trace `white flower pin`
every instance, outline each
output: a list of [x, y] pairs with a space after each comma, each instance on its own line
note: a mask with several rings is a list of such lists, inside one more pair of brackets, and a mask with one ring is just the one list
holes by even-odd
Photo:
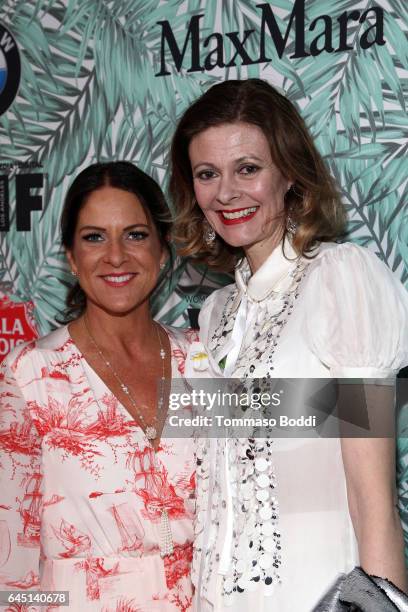
[[209, 366], [209, 361], [207, 352], [206, 352], [202, 343], [194, 343], [197, 345], [193, 347], [192, 346], [191, 355], [192, 366], [195, 371], [205, 371]]

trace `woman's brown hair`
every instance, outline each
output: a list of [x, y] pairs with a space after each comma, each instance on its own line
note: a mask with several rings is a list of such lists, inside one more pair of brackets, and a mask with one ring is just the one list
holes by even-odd
[[[165, 198], [159, 185], [149, 176], [129, 161], [114, 161], [105, 163], [97, 163], [87, 167], [77, 176], [69, 188], [66, 195], [60, 221], [61, 242], [66, 251], [72, 250], [74, 243], [74, 237], [80, 213], [91, 194], [107, 185], [132, 193], [137, 197], [145, 211], [152, 221], [157, 231], [162, 247], [167, 245], [168, 235], [171, 230], [171, 216]], [[86, 305], [86, 295], [77, 281], [69, 290], [66, 301], [67, 308], [65, 313], [59, 322], [66, 323], [78, 317], [84, 312]], [[171, 259], [171, 250], [169, 254]]]
[[260, 128], [269, 142], [272, 160], [285, 178], [294, 182], [285, 197], [284, 205], [283, 234], [287, 235], [286, 220], [289, 214], [297, 229], [291, 240], [296, 253], [309, 257], [317, 242], [333, 240], [342, 233], [345, 223], [345, 213], [331, 176], [315, 146], [302, 118], [292, 103], [264, 80], [256, 79], [226, 81], [213, 86], [191, 105], [182, 116], [174, 135], [171, 147], [171, 166], [170, 191], [175, 208], [176, 216], [173, 237], [180, 246], [179, 251], [181, 255], [192, 257], [213, 267], [230, 271], [242, 255], [242, 249], [229, 246], [218, 236], [210, 248], [203, 239], [203, 226], [204, 216], [194, 197], [193, 179], [188, 151], [191, 140], [206, 129], [228, 123], [242, 122], [252, 124]]

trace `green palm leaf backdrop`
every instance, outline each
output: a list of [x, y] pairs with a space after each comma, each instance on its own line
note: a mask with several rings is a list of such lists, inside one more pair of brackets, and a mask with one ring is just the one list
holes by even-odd
[[[341, 190], [349, 215], [350, 239], [375, 251], [404, 283], [408, 283], [408, 217], [405, 202], [408, 188], [404, 160], [407, 147], [408, 122], [406, 113], [408, 56], [407, 45], [407, 13], [404, 0], [278, 0], [270, 2], [280, 32], [285, 33], [294, 6], [305, 6], [306, 45], [324, 30], [321, 20], [313, 35], [308, 29], [311, 21], [324, 13], [332, 18], [334, 49], [341, 35], [337, 18], [346, 12], [380, 8], [383, 14], [385, 44], [361, 45], [361, 35], [377, 17], [372, 10], [363, 23], [350, 18], [347, 38], [350, 49], [295, 58], [295, 26], [290, 29], [285, 49], [281, 57], [271, 37], [266, 37], [265, 50], [268, 61], [246, 65], [238, 55], [235, 65], [190, 72], [189, 49], [179, 72], [172, 57], [167, 53], [168, 76], [156, 76], [160, 69], [162, 27], [159, 22], [168, 21], [180, 50], [182, 51], [191, 17], [200, 14], [200, 42], [215, 31], [224, 35], [225, 65], [236, 53], [225, 33], [238, 32], [242, 41], [244, 30], [253, 30], [244, 47], [250, 58], [259, 57], [259, 36], [262, 14], [257, 1], [243, 0], [0, 0], [0, 22], [13, 33], [20, 51], [22, 70], [19, 94], [7, 112], [0, 117], [0, 163], [21, 162], [41, 162], [44, 175], [42, 211], [31, 213], [31, 231], [17, 231], [15, 220], [15, 187], [13, 175], [29, 171], [15, 166], [9, 169], [10, 230], [2, 234], [0, 245], [0, 281], [12, 302], [32, 301], [39, 334], [53, 329], [56, 315], [63, 311], [66, 291], [72, 281], [59, 242], [58, 220], [64, 193], [73, 177], [86, 165], [97, 160], [129, 159], [167, 187], [169, 143], [177, 121], [185, 107], [210, 85], [225, 78], [261, 77], [282, 88], [303, 114]], [[172, 275], [165, 276], [153, 300], [154, 313], [167, 324], [188, 325], [187, 309], [197, 307], [214, 287], [227, 281], [225, 277], [192, 266], [189, 262], [177, 260]], [[401, 512], [408, 531], [408, 440], [401, 437], [399, 465]], [[203, 51], [203, 58], [214, 47], [215, 40]]]

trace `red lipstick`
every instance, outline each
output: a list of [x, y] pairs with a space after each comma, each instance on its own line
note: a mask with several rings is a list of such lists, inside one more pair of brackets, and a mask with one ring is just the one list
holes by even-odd
[[[241, 224], [246, 222], [252, 219], [257, 212], [258, 208], [252, 212], [245, 216], [231, 219], [228, 219], [223, 216], [223, 211], [217, 211], [220, 219], [224, 225], [230, 225]], [[242, 211], [250, 207], [235, 209], [229, 209], [224, 212], [233, 213]]]

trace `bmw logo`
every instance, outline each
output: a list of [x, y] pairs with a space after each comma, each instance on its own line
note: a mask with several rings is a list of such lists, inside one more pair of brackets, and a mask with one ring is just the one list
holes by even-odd
[[6, 60], [4, 54], [0, 48], [0, 95], [3, 91], [7, 80], [7, 65]]
[[10, 31], [4, 25], [0, 23], [0, 115], [4, 113], [10, 106], [16, 97], [20, 83], [21, 69], [20, 57], [16, 41]]

